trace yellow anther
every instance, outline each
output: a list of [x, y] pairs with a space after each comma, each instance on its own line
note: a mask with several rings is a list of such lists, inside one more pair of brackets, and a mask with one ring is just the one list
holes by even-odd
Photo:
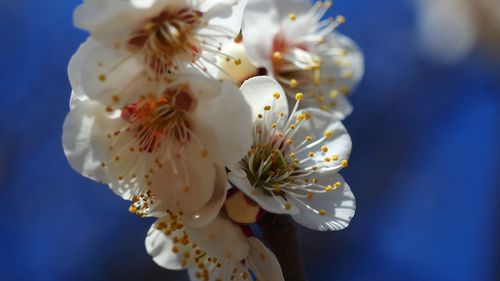
[[288, 145], [292, 145], [293, 143], [294, 142], [290, 139], [288, 139], [287, 142]]
[[335, 99], [338, 95], [339, 94], [338, 90], [332, 90], [330, 93], [330, 98]]
[[137, 211], [137, 208], [133, 205], [132, 204], [129, 208], [129, 212], [134, 213], [138, 212]]
[[239, 59], [237, 59], [234, 61], [235, 65], [241, 65], [242, 61], [242, 60], [238, 58]]
[[156, 227], [157, 230], [162, 230], [167, 228], [167, 224], [165, 222], [161, 222], [157, 224]]
[[280, 97], [280, 93], [276, 92], [273, 94], [273, 96], [275, 99], [279, 99]]
[[340, 24], [344, 24], [346, 22], [346, 18], [344, 16], [340, 15], [339, 14], [336, 18], [336, 21]]
[[280, 112], [280, 115], [279, 113], [280, 117], [284, 117], [285, 113], [284, 112]]
[[281, 187], [279, 186], [275, 186], [274, 189], [274, 191], [278, 193], [281, 192]]
[[310, 181], [314, 184], [317, 184], [318, 182], [318, 180], [317, 179], [313, 179]]
[[295, 153], [291, 153], [289, 154], [290, 158], [294, 159], [296, 156], [296, 154]]
[[324, 7], [328, 9], [329, 8], [332, 6], [332, 1], [328, 0], [324, 2]]
[[333, 160], [329, 157], [325, 157], [324, 160], [326, 162], [330, 162]]
[[292, 124], [291, 126], [290, 124], [290, 129], [294, 130], [296, 127], [296, 125]]
[[277, 125], [274, 121], [271, 126], [274, 130], [277, 126]]
[[284, 204], [284, 208], [287, 210], [290, 210], [292, 207], [291, 203], [288, 203], [288, 202]]
[[265, 112], [266, 111], [270, 111], [271, 110], [271, 106], [268, 105], [264, 107]]
[[298, 85], [298, 83], [296, 79], [291, 79], [290, 82], [290, 87], [292, 88], [296, 88]]
[[348, 161], [346, 160], [342, 160], [341, 164], [343, 168], [349, 167], [348, 166]]
[[325, 216], [326, 215], [326, 211], [324, 210], [319, 210], [318, 214], [321, 216]]
[[308, 120], [312, 117], [311, 116], [309, 112], [305, 112], [303, 113], [304, 115], [306, 120]]
[[298, 93], [295, 95], [295, 99], [298, 101], [300, 101], [304, 99], [304, 95], [302, 93]]
[[313, 193], [312, 192], [308, 192], [307, 194], [307, 198], [310, 199], [314, 198], [313, 197]]
[[297, 117], [297, 121], [303, 121], [305, 119], [305, 115], [303, 114], [298, 114]]
[[313, 166], [311, 167], [312, 171], [317, 171], [318, 167], [317, 169], [317, 166]]
[[313, 138], [310, 136], [306, 136], [305, 140], [308, 142], [312, 141]]
[[297, 15], [294, 13], [290, 13], [289, 16], [288, 16], [291, 21], [295, 21], [297, 19]]
[[324, 137], [327, 138], [331, 138], [333, 135], [334, 134], [330, 131], [325, 131], [324, 133]]
[[107, 80], [107, 76], [103, 74], [100, 74], [98, 78], [99, 78], [99, 81], [104, 82]]
[[315, 153], [313, 152], [311, 152], [307, 155], [312, 158], [313, 157], [315, 156]]
[[325, 188], [325, 191], [328, 192], [332, 191], [334, 189], [333, 186], [329, 185], [328, 184]]
[[262, 114], [258, 114], [257, 118], [258, 117], [260, 119], [264, 118], [263, 117], [263, 115]]
[[282, 55], [281, 52], [277, 51], [273, 53], [273, 58], [277, 60], [281, 60], [282, 59]]
[[332, 158], [332, 160], [337, 161], [339, 160], [339, 155], [333, 155]]
[[335, 189], [337, 189], [341, 187], [342, 185], [343, 184], [339, 181], [337, 181], [334, 185]]
[[324, 146], [321, 147], [321, 151], [325, 153], [329, 152], [328, 151], [328, 147], [324, 145]]

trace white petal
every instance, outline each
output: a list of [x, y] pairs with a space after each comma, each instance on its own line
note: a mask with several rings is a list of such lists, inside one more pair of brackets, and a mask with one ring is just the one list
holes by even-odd
[[99, 45], [95, 40], [89, 37], [84, 43], [80, 45], [79, 49], [77, 51], [72, 57], [68, 66], [68, 75], [71, 85], [76, 97], [82, 97], [86, 96], [85, 92], [82, 87], [81, 82], [82, 77], [83, 67], [85, 63], [85, 60], [88, 55], [88, 53]]
[[209, 255], [217, 258], [230, 260], [236, 262], [240, 262], [249, 254], [250, 246], [247, 239], [238, 225], [222, 217], [218, 217], [205, 227], [197, 228], [186, 226], [186, 231], [191, 240], [195, 243]]
[[[252, 134], [253, 119], [251, 114], [250, 107], [240, 93], [239, 89], [231, 82], [224, 81], [220, 90], [220, 95], [216, 98], [200, 102], [193, 114], [193, 118], [196, 122], [193, 129], [197, 137], [201, 140], [208, 150], [208, 157], [217, 164], [224, 166], [239, 161], [247, 152], [250, 148], [253, 139]], [[221, 84], [218, 81], [213, 83]]]
[[306, 199], [304, 202], [316, 210], [324, 210], [326, 214], [322, 216], [303, 207], [300, 214], [291, 217], [298, 223], [310, 229], [324, 231], [332, 230], [332, 231], [344, 229], [348, 226], [355, 213], [356, 206], [354, 196], [349, 187], [340, 174], [328, 175], [325, 174], [320, 176], [317, 181], [321, 184], [326, 185], [340, 182], [341, 186], [338, 188], [329, 192], [317, 194], [310, 199]]
[[74, 79], [79, 82], [84, 92], [89, 98], [101, 100], [104, 103], [110, 103], [113, 96], [123, 96], [125, 91], [139, 78], [143, 78], [144, 64], [140, 57], [129, 52], [122, 48], [118, 49], [105, 47], [103, 44], [95, 44], [90, 42], [88, 43], [93, 45], [92, 47], [80, 49], [75, 55], [74, 61], [84, 60], [81, 71], [81, 77], [75, 77]]
[[[349, 159], [352, 147], [351, 139], [346, 129], [339, 120], [333, 115], [318, 109], [310, 108], [299, 111], [297, 115], [307, 111], [312, 117], [308, 120], [304, 120], [293, 137], [294, 144], [300, 144], [307, 136], [311, 136], [313, 139], [307, 149], [296, 155], [298, 159], [310, 158], [307, 164], [317, 163], [318, 172], [334, 172], [339, 171], [342, 167], [342, 161]], [[324, 137], [326, 131], [332, 133], [332, 137], [325, 139], [323, 142], [316, 145], [312, 145], [316, 141]], [[323, 165], [324, 160], [328, 156], [332, 161]], [[312, 158], [307, 156], [311, 151], [315, 154]], [[324, 145], [328, 150], [326, 153], [321, 150]]]
[[184, 215], [183, 220], [188, 225], [197, 227], [201, 227], [205, 226], [215, 219], [218, 215], [225, 201], [229, 184], [227, 180], [225, 168], [221, 167], [217, 167], [215, 185], [213, 194], [211, 199], [204, 205], [202, 209], [196, 212]]
[[264, 244], [254, 237], [251, 237], [248, 239], [251, 246], [250, 251], [250, 265], [252, 272], [256, 275], [258, 280], [265, 281], [279, 281], [284, 280], [283, 274], [279, 263], [276, 257]]
[[[290, 209], [286, 209], [283, 205], [285, 201], [279, 201], [273, 197], [266, 194], [259, 188], [254, 189], [246, 176], [242, 177], [238, 176], [238, 172], [235, 173], [231, 172], [228, 176], [229, 180], [232, 185], [240, 190], [253, 200], [262, 208], [267, 211], [271, 213], [280, 214], [297, 214], [301, 211], [297, 208], [296, 204], [292, 204]], [[281, 197], [278, 198], [282, 199]]]
[[335, 78], [334, 87], [342, 91], [347, 95], [347, 90], [352, 91], [358, 85], [364, 74], [364, 56], [357, 44], [348, 37], [338, 32], [335, 32], [326, 36], [326, 41], [324, 45], [319, 47], [325, 49], [318, 52], [323, 56], [327, 57], [323, 59], [322, 72], [323, 76], [327, 79], [331, 77]]
[[107, 153], [105, 129], [116, 125], [105, 116], [105, 111], [101, 104], [95, 102], [90, 100], [85, 101], [77, 104], [73, 110], [67, 116], [63, 128], [63, 138], [62, 136], [64, 151], [71, 166], [77, 171], [83, 175], [97, 181], [104, 182], [108, 182], [108, 176], [105, 170], [101, 165], [108, 157]]
[[71, 111], [73, 109], [81, 103], [87, 100], [88, 99], [87, 97], [83, 95], [79, 95], [74, 91], [72, 91], [70, 98], [70, 103], [69, 103]]
[[[164, 232], [160, 230], [158, 230], [156, 226], [158, 222], [169, 222], [164, 218], [159, 220], [154, 224], [150, 228], [147, 235], [145, 242], [145, 246], [148, 253], [158, 265], [164, 268], [172, 270], [180, 270], [185, 268], [182, 265], [182, 259], [181, 255], [185, 252], [178, 252], [181, 254], [177, 254], [172, 251], [174, 244], [172, 240], [169, 236], [166, 236]], [[174, 234], [170, 237], [177, 236], [182, 236], [182, 234], [178, 235]], [[176, 231], [180, 233], [182, 231]]]
[[[179, 165], [175, 171], [171, 166], [167, 165], [153, 174], [152, 181], [153, 184], [151, 188], [153, 192], [169, 209], [191, 213], [200, 211], [212, 197], [214, 191], [216, 175], [216, 169], [214, 165], [206, 159], [202, 158], [198, 150], [188, 149], [177, 158]], [[184, 161], [184, 165], [180, 164]]]
[[[256, 119], [259, 114], [264, 114], [264, 106], [271, 106], [273, 112], [277, 114], [281, 112], [285, 113], [286, 118], [288, 115], [288, 104], [286, 98], [285, 92], [278, 82], [271, 78], [266, 76], [258, 76], [245, 81], [241, 87], [241, 91], [244, 97], [252, 109], [252, 117]], [[280, 96], [277, 99], [272, 95], [277, 94]], [[267, 119], [270, 122], [275, 120]]]
[[278, 33], [280, 28], [277, 8], [272, 1], [266, 0], [253, 0], [248, 3], [243, 16], [243, 41], [249, 57], [252, 62], [259, 67], [264, 67], [267, 69], [271, 69], [270, 57], [272, 54], [272, 50], [274, 38]]

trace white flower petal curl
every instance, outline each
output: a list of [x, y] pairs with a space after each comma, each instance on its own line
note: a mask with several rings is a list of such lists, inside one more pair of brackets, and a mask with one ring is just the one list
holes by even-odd
[[[298, 223], [313, 230], [326, 231], [334, 231], [346, 228], [349, 224], [355, 213], [356, 205], [354, 196], [349, 186], [345, 181], [340, 174], [330, 175], [330, 174], [318, 177], [319, 182], [326, 185], [334, 181], [338, 187], [337, 188], [326, 193], [320, 194], [304, 201], [308, 206], [308, 208], [302, 207], [300, 214], [291, 216]], [[311, 211], [310, 207], [315, 210], [316, 211]]]
[[201, 141], [207, 144], [207, 150], [210, 158], [216, 163], [222, 165], [228, 165], [237, 161], [247, 152], [251, 145], [252, 139], [252, 119], [251, 110], [236, 85], [231, 82], [220, 82], [221, 86], [218, 97], [207, 101], [201, 107], [201, 103], [193, 113], [194, 117], [199, 121], [194, 129], [195, 134], [200, 137]]
[[241, 230], [238, 225], [222, 217], [216, 217], [208, 226], [197, 228], [186, 226], [186, 230], [191, 240], [202, 248], [208, 255], [226, 259], [235, 262], [240, 262], [248, 255], [250, 248], [247, 239]]
[[250, 255], [251, 259], [249, 260], [253, 272], [257, 277], [258, 280], [269, 281], [284, 281], [283, 273], [282, 272], [281, 267], [275, 255], [260, 241], [253, 237], [251, 237], [248, 239], [251, 246], [250, 251]]
[[221, 167], [217, 167], [216, 170], [215, 188], [211, 198], [201, 209], [192, 213], [188, 213], [184, 215], [184, 222], [188, 225], [196, 227], [202, 227], [207, 225], [211, 222], [218, 216], [221, 209], [224, 204], [229, 186], [227, 179], [225, 168]]
[[256, 119], [259, 114], [264, 114], [266, 106], [271, 106], [272, 113], [279, 114], [282, 112], [284, 116], [288, 117], [288, 105], [285, 93], [282, 87], [272, 78], [265, 76], [259, 76], [246, 80], [241, 87], [241, 91], [245, 99], [252, 109], [252, 118]]
[[109, 177], [101, 164], [106, 158], [106, 135], [103, 133], [107, 125], [119, 125], [121, 122], [112, 121], [107, 123], [104, 121], [106, 118], [102, 105], [96, 102], [89, 100], [72, 103], [76, 106], [67, 116], [63, 126], [63, 143], [64, 151], [69, 162], [74, 169], [83, 175], [99, 182], [107, 182]]

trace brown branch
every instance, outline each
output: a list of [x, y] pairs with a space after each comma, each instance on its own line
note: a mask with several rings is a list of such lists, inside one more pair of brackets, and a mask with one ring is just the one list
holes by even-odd
[[307, 280], [304, 267], [300, 253], [298, 239], [295, 225], [289, 216], [281, 215], [268, 214], [258, 223], [262, 230], [263, 238], [276, 256], [281, 266], [285, 281], [305, 281]]

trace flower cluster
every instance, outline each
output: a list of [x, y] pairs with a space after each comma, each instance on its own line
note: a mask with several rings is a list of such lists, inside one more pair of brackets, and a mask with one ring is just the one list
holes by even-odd
[[355, 211], [355, 200], [350, 188], [338, 172], [347, 167], [351, 146], [351, 139], [341, 121], [353, 111], [346, 97], [363, 76], [363, 58], [357, 46], [349, 39], [335, 31], [345, 20], [342, 16], [324, 19], [331, 1], [312, 3], [298, 0], [85, 0], [74, 13], [75, 25], [89, 32], [90, 36], [71, 59], [68, 72], [73, 91], [70, 102], [70, 111], [64, 123], [63, 136], [64, 151], [72, 167], [86, 177], [109, 186], [119, 197], [130, 201], [130, 211], [140, 216], [157, 218], [146, 237], [146, 249], [158, 265], [168, 269], [188, 269], [191, 280], [252, 280], [275, 281], [284, 280], [278, 261], [272, 252], [257, 239], [249, 226], [267, 214], [288, 214], [299, 224], [315, 230], [339, 230], [347, 227]]

